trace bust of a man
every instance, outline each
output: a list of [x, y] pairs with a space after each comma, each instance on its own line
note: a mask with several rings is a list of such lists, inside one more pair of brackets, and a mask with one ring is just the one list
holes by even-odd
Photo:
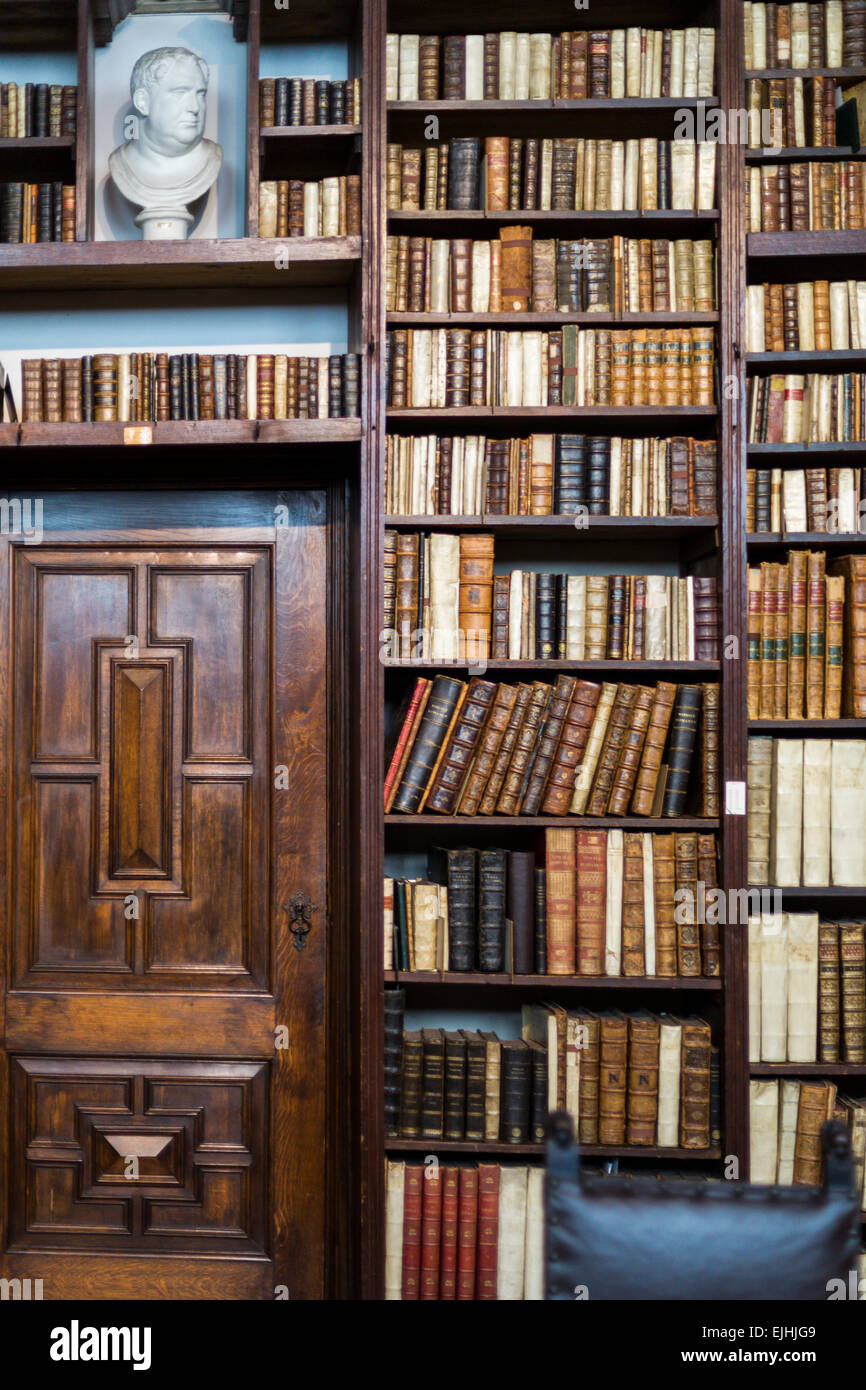
[[113, 151], [109, 158], [110, 175], [123, 196], [143, 209], [136, 219], [145, 239], [185, 238], [194, 219], [187, 207], [209, 190], [217, 178], [222, 162], [222, 149], [217, 143], [203, 138], [209, 70], [203, 58], [183, 47], [164, 47], [142, 54], [133, 68], [130, 85], [132, 100], [137, 116], [134, 137]]

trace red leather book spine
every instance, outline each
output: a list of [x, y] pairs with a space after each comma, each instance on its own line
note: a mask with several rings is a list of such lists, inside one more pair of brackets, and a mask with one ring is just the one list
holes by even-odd
[[458, 1237], [459, 1205], [459, 1168], [452, 1166], [442, 1168], [442, 1197], [439, 1298], [443, 1300], [455, 1300], [457, 1295]]
[[478, 1233], [479, 1177], [477, 1167], [459, 1169], [459, 1194], [457, 1272], [457, 1301], [474, 1300], [476, 1279], [476, 1245]]
[[421, 1260], [420, 1300], [439, 1300], [439, 1271], [442, 1218], [442, 1184], [441, 1171], [437, 1164], [424, 1168], [422, 1207]]
[[497, 1296], [498, 1219], [499, 1213], [499, 1164], [480, 1164], [478, 1170], [478, 1223], [476, 1299], [495, 1302]]
[[418, 1300], [420, 1295], [421, 1241], [422, 1229], [422, 1192], [424, 1184], [424, 1169], [419, 1165], [406, 1164], [405, 1174], [402, 1278], [402, 1300]]

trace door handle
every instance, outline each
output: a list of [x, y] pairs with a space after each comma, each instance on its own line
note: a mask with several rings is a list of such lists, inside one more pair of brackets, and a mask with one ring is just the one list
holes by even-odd
[[295, 948], [299, 951], [305, 949], [307, 936], [312, 928], [312, 924], [310, 919], [313, 912], [318, 911], [317, 905], [312, 902], [305, 893], [299, 891], [294, 894], [287, 905], [283, 908], [289, 915], [289, 928], [293, 935]]

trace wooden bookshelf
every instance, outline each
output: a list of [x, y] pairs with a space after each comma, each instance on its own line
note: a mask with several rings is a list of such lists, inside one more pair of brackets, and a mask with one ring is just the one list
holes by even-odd
[[[384, 1145], [386, 1153], [441, 1153], [471, 1156], [532, 1156], [541, 1157], [544, 1153], [544, 1145], [540, 1143], [515, 1144], [489, 1141], [483, 1142], [428, 1139], [387, 1138]], [[587, 1158], [598, 1157], [632, 1159], [663, 1159], [699, 1161], [715, 1161], [722, 1156], [718, 1148], [694, 1149], [640, 1145], [581, 1145], [581, 1155]]]
[[601, 991], [612, 990], [702, 991], [719, 992], [722, 987], [721, 979], [704, 977], [612, 976], [516, 975], [476, 972], [459, 972], [395, 971], [384, 971], [385, 983], [397, 983], [409, 988], [434, 989], [458, 986], [464, 991], [475, 989], [543, 991], [563, 989]]

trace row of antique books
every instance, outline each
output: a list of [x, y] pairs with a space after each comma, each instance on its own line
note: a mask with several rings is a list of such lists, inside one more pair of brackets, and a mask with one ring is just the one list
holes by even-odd
[[386, 529], [383, 628], [397, 637], [402, 656], [416, 658], [422, 649], [432, 661], [458, 660], [470, 647], [475, 658], [487, 656], [502, 660], [716, 661], [718, 657], [718, 590], [714, 576], [572, 574], [516, 569], [494, 574], [495, 540], [491, 534], [398, 532]]
[[711, 892], [717, 885], [715, 834], [581, 830], [546, 828], [533, 849], [468, 848], [436, 849], [428, 853], [428, 880], [385, 879], [384, 918], [384, 966], [386, 970], [562, 975], [677, 978], [718, 977], [721, 971], [718, 921]]
[[746, 502], [746, 526], [748, 532], [825, 532], [831, 534], [863, 534], [861, 499], [866, 498], [866, 478], [860, 468], [813, 468], [805, 469], [747, 469]]
[[557, 330], [393, 329], [387, 333], [386, 388], [388, 405], [395, 408], [449, 408], [484, 405], [506, 407], [668, 405], [713, 406], [715, 399], [715, 335], [713, 326], [702, 324], [688, 328], [584, 329], [568, 323]]
[[[836, 81], [833, 77], [819, 75], [806, 79], [800, 77], [763, 80], [755, 78], [747, 81], [748, 131], [748, 148], [760, 148], [769, 145], [776, 148], [836, 146]], [[768, 111], [771, 117], [769, 131], [760, 118]]]
[[866, 223], [866, 162], [840, 160], [832, 162], [796, 162], [780, 164], [764, 164], [747, 168], [745, 182], [745, 228], [747, 232], [761, 232], [862, 229]]
[[463, 34], [448, 35], [387, 34], [386, 41], [386, 100], [530, 100], [643, 97], [712, 97], [714, 90], [715, 31], [711, 28], [655, 29], [633, 27], [626, 29], [600, 29], [559, 32]]
[[0, 84], [0, 138], [61, 137], [76, 134], [77, 108], [77, 87], [54, 84], [5, 82]]
[[503, 1163], [420, 1163], [391, 1159], [386, 1164], [385, 1299], [395, 1301], [540, 1301], [544, 1299], [544, 1172], [542, 1167]]
[[75, 185], [65, 185], [58, 181], [33, 184], [18, 182], [0, 183], [0, 244], [15, 244], [44, 242], [75, 241]]
[[747, 407], [750, 443], [798, 443], [866, 440], [866, 373], [823, 374], [810, 373], [750, 377], [747, 384]]
[[748, 570], [747, 657], [747, 705], [749, 719], [833, 719], [866, 716], [866, 556], [851, 555], [828, 561], [824, 551], [791, 550], [786, 563], [765, 562]]
[[835, 1082], [772, 1078], [750, 1080], [750, 1178], [752, 1182], [783, 1185], [800, 1184], [817, 1186], [822, 1180], [821, 1126], [829, 1119], [841, 1120], [850, 1132], [860, 1209], [866, 1211], [866, 1100], [839, 1095]]
[[259, 78], [259, 115], [261, 128], [316, 125], [361, 124], [361, 78], [339, 80], [293, 77]]
[[821, 739], [774, 738], [754, 735], [748, 739], [748, 845], [749, 883], [754, 885], [862, 887], [866, 882], [866, 835], [862, 832], [866, 813], [866, 741], [857, 738]]
[[863, 0], [824, 0], [820, 3], [774, 4], [744, 0], [744, 48], [746, 69], [863, 66], [866, 62], [866, 5]]
[[259, 237], [273, 237], [360, 236], [361, 211], [360, 198], [360, 175], [326, 177], [320, 181], [284, 180], [262, 180], [259, 191]]
[[866, 281], [836, 281], [817, 280], [786, 284], [749, 285], [746, 291], [746, 351], [750, 353], [857, 349], [866, 346]]
[[100, 353], [79, 358], [23, 359], [22, 364], [23, 421], [32, 422], [147, 421], [245, 419], [330, 418], [359, 415], [359, 355], [351, 353], [326, 357], [289, 357], [283, 354], [144, 353]]
[[393, 754], [386, 760], [385, 805], [397, 814], [430, 813], [474, 815], [495, 799], [494, 813], [509, 815], [589, 815], [682, 816], [690, 802], [701, 817], [718, 816], [718, 759], [719, 685], [679, 685], [662, 681], [655, 686], [592, 682], [561, 674], [553, 686], [542, 681], [512, 685], [472, 677], [467, 684], [446, 674], [416, 681], [404, 717], [395, 717]]
[[717, 307], [713, 247], [711, 240], [628, 238], [534, 239], [532, 226], [502, 226], [497, 240], [449, 239], [404, 236], [388, 237], [386, 268], [386, 308], [388, 312], [614, 312], [712, 312]]
[[582, 1144], [710, 1148], [712, 1123], [710, 1114], [711, 1028], [704, 1020], [617, 1011], [568, 1013], [560, 1005], [523, 1005], [520, 1039], [501, 1039], [490, 1033], [436, 1028], [399, 1031], [399, 1004], [386, 1009], [385, 1052], [385, 1134], [399, 1137], [521, 1144], [544, 1141], [548, 1113], [564, 1109], [574, 1116]]
[[572, 515], [583, 524], [593, 515], [638, 516], [714, 516], [717, 511], [717, 442], [678, 436], [666, 439], [573, 435], [532, 435], [525, 439], [493, 439], [482, 436], [390, 435], [386, 438], [385, 505], [388, 515], [519, 516]]
[[866, 951], [863, 921], [820, 921], [818, 913], [767, 912], [748, 919], [750, 1062], [866, 1063]]
[[652, 137], [621, 140], [569, 137], [548, 138], [492, 136], [483, 140], [479, 137], [461, 137], [422, 148], [387, 144], [387, 206], [389, 210], [570, 210], [599, 211], [712, 210], [715, 206], [717, 144], [713, 141], [661, 140]]

